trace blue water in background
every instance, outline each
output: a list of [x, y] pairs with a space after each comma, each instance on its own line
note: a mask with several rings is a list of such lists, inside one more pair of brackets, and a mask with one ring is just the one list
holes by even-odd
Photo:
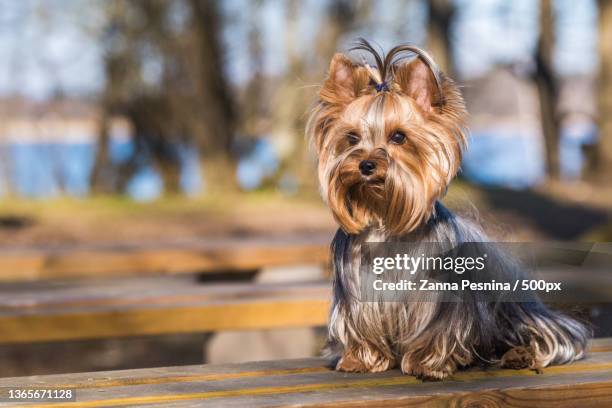
[[[91, 143], [16, 143], [0, 146], [0, 195], [7, 194], [9, 184], [16, 195], [32, 198], [54, 197], [63, 194], [76, 197], [86, 197], [90, 191], [89, 182], [95, 158], [95, 145]], [[464, 156], [462, 171], [466, 178], [478, 184], [523, 189], [531, 187], [542, 181], [545, 176], [544, 154], [541, 142], [537, 137], [496, 131], [472, 133], [470, 145]], [[272, 145], [265, 139], [259, 139], [243, 152], [237, 166], [237, 182], [242, 189], [248, 191], [259, 188], [266, 180], [275, 175], [279, 167], [279, 158]], [[579, 178], [582, 170], [583, 160], [582, 146], [596, 141], [596, 128], [563, 129], [560, 140], [561, 175], [563, 179], [572, 180]], [[187, 195], [198, 195], [206, 190], [200, 158], [195, 148], [182, 147], [178, 151], [181, 163], [180, 189]], [[155, 199], [163, 193], [162, 179], [151, 165], [143, 165], [127, 185], [127, 194], [135, 200], [146, 201]], [[113, 140], [109, 147], [110, 160], [117, 164], [127, 160], [133, 152], [133, 142]], [[290, 194], [296, 192], [298, 187], [296, 179], [288, 174], [280, 176], [278, 188]]]
[[[95, 158], [95, 143], [61, 143], [16, 143], [0, 146], [0, 195], [7, 194], [10, 185], [16, 195], [31, 198], [42, 198], [53, 197], [63, 194], [76, 197], [83, 197], [88, 195], [90, 191], [89, 183]], [[279, 160], [271, 144], [263, 139], [256, 142], [250, 150], [238, 161], [237, 182], [243, 190], [252, 190], [258, 188], [265, 179], [274, 175], [278, 168]], [[182, 147], [178, 149], [181, 165], [180, 183], [182, 191], [187, 195], [196, 195], [205, 191], [205, 183], [198, 153], [195, 148]], [[127, 194], [135, 200], [146, 201], [155, 199], [163, 193], [163, 182], [157, 171], [150, 165], [143, 165], [127, 184]], [[121, 141], [113, 140], [109, 146], [109, 154], [112, 162], [118, 164], [128, 159], [133, 154], [134, 146], [132, 141]]]
[[[89, 183], [95, 158], [95, 145], [91, 143], [14, 143], [0, 147], [1, 168], [0, 172], [0, 193], [4, 194], [8, 192], [9, 179], [16, 195], [31, 198], [40, 198], [53, 197], [62, 194], [77, 197], [85, 197], [90, 191]], [[163, 191], [162, 181], [158, 173], [151, 166], [143, 165], [127, 185], [127, 192], [133, 199], [146, 201], [157, 198]], [[204, 187], [197, 152], [193, 149], [183, 149], [179, 151], [181, 159], [181, 188], [187, 195], [199, 194]], [[109, 144], [109, 153], [111, 161], [117, 164], [123, 162], [131, 156], [135, 145], [130, 141], [114, 141]]]
[[592, 123], [580, 123], [563, 127], [560, 134], [560, 147], [559, 151], [560, 171], [560, 176], [565, 180], [575, 180], [579, 179], [582, 173], [585, 161], [583, 147], [593, 145], [597, 142], [598, 136], [598, 130], [596, 124]]
[[471, 135], [469, 147], [464, 155], [462, 165], [462, 172], [465, 177], [479, 184], [490, 186], [499, 186], [517, 189], [522, 189], [530, 187], [543, 180], [545, 173], [545, 162], [541, 142], [536, 136], [511, 133], [498, 132], [478, 132]]
[[[525, 189], [535, 186], [546, 178], [546, 161], [543, 142], [538, 135], [516, 133], [498, 129], [487, 131], [474, 132], [471, 136], [469, 146], [463, 157], [462, 168], [462, 174], [469, 180], [481, 185], [517, 189]], [[594, 123], [565, 126], [561, 129], [559, 143], [559, 156], [560, 178], [565, 181], [571, 181], [578, 180], [582, 174], [585, 160], [583, 149], [584, 145], [591, 145], [597, 142], [597, 129]]]
[[254, 145], [251, 151], [238, 162], [237, 171], [237, 180], [242, 189], [249, 191], [258, 188], [263, 182], [266, 179], [273, 176], [277, 172], [279, 165], [279, 161], [278, 156], [271, 144], [264, 139], [260, 139]]

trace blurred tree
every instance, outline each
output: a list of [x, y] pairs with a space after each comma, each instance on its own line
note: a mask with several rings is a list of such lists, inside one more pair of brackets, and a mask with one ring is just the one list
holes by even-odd
[[197, 85], [196, 89], [198, 100], [192, 113], [192, 124], [191, 129], [197, 137], [198, 145], [202, 154], [207, 158], [210, 165], [206, 167], [211, 174], [210, 183], [227, 187], [235, 185], [235, 159], [232, 153], [235, 134], [237, 117], [224, 63], [224, 50], [221, 43], [222, 18], [219, 8], [220, 0], [190, 0], [192, 37], [195, 44], [194, 55], [198, 56], [194, 61]]
[[599, 130], [598, 169], [602, 179], [609, 183], [612, 172], [612, 1], [606, 0], [598, 0], [599, 12], [599, 50], [600, 66], [598, 86], [599, 117]]
[[280, 155], [280, 166], [279, 175], [282, 176], [288, 173], [295, 177], [300, 184], [308, 184], [314, 182], [311, 172], [311, 161], [308, 156], [308, 149], [303, 137], [308, 108], [314, 97], [317, 87], [303, 84], [320, 83], [325, 72], [321, 67], [327, 67], [334, 53], [340, 51], [340, 41], [344, 35], [357, 27], [367, 14], [370, 1], [328, 0], [325, 4], [324, 17], [320, 23], [313, 47], [306, 51], [298, 33], [302, 2], [295, 0], [289, 0], [286, 4], [285, 50], [288, 57], [288, 69], [276, 88], [272, 112], [272, 131], [276, 148]]
[[[106, 49], [105, 62], [106, 84], [102, 99], [102, 123], [92, 180], [95, 191], [124, 190], [134, 173], [147, 163], [152, 164], [162, 177], [166, 193], [177, 193], [180, 189], [181, 149], [196, 148], [217, 168], [231, 169], [231, 153], [234, 130], [234, 118], [233, 103], [223, 64], [223, 49], [220, 42], [221, 18], [217, 1], [184, 0], [180, 1], [156, 0], [129, 2], [117, 0], [104, 3], [108, 22], [102, 41]], [[118, 166], [113, 164], [109, 157], [109, 119], [116, 114], [127, 116], [133, 127], [134, 149], [130, 157]], [[220, 177], [226, 175], [229, 171], [219, 171]]]
[[357, 23], [367, 15], [370, 5], [370, 1], [334, 0], [329, 0], [327, 4], [327, 9], [325, 13], [326, 18], [322, 22], [316, 41], [318, 60], [322, 62], [321, 66], [327, 66], [333, 54], [342, 50], [338, 50], [339, 41], [347, 32], [356, 28]]
[[[169, 89], [164, 86], [169, 77], [164, 68], [168, 67], [174, 49], [169, 45], [173, 38], [166, 30], [165, 17], [168, 11], [168, 2], [159, 0], [144, 2], [133, 2], [113, 1], [106, 4], [108, 23], [103, 39], [106, 50], [105, 62], [106, 84], [101, 101], [102, 113], [99, 139], [92, 179], [93, 190], [98, 192], [123, 191], [134, 174], [144, 163], [151, 162], [160, 173], [167, 191], [174, 192], [178, 190], [179, 159], [175, 152], [176, 119], [168, 107]], [[115, 114], [125, 115], [133, 126], [134, 151], [127, 160], [115, 167], [109, 158], [110, 128], [110, 119]]]
[[[104, 47], [104, 69], [106, 82], [99, 103], [101, 111], [100, 123], [93, 169], [91, 177], [91, 186], [94, 193], [112, 193], [122, 189], [127, 182], [128, 177], [123, 177], [122, 183], [117, 183], [117, 174], [131, 174], [135, 171], [134, 160], [130, 160], [126, 163], [131, 167], [122, 171], [114, 167], [110, 157], [111, 129], [111, 121], [113, 114], [124, 114], [125, 107], [128, 103], [129, 94], [138, 86], [138, 65], [129, 45], [134, 35], [129, 29], [130, 25], [127, 21], [129, 3], [118, 1], [104, 2], [103, 9], [107, 19], [107, 23], [102, 35], [101, 41]], [[132, 84], [131, 88], [127, 84]]]
[[265, 2], [262, 0], [249, 1], [248, 18], [248, 48], [249, 68], [251, 75], [248, 81], [242, 100], [241, 118], [240, 119], [242, 131], [247, 135], [253, 136], [262, 134], [266, 131], [261, 122], [269, 113], [266, 108], [267, 105], [264, 100], [265, 83], [264, 68], [264, 51], [262, 42], [260, 9]]
[[427, 47], [432, 56], [442, 70], [450, 76], [454, 78], [455, 72], [450, 43], [450, 30], [455, 12], [455, 6], [453, 0], [428, 0], [429, 10], [429, 16], [427, 28]]
[[273, 95], [271, 128], [275, 149], [280, 154], [281, 167], [279, 174], [285, 172], [290, 159], [299, 140], [297, 136], [300, 131], [300, 118], [304, 115], [307, 105], [302, 88], [297, 85], [298, 81], [303, 81], [307, 71], [307, 59], [304, 55], [304, 49], [298, 45], [298, 35], [300, 10], [301, 3], [297, 0], [288, 0], [285, 4], [285, 21], [284, 50], [288, 61], [288, 65], [283, 77], [278, 79], [272, 89]]
[[555, 43], [555, 22], [552, 4], [552, 0], [540, 0], [539, 36], [535, 55], [536, 69], [534, 78], [538, 91], [540, 103], [542, 134], [543, 132], [546, 152], [546, 162], [548, 175], [552, 178], [557, 178], [559, 173], [559, 131], [560, 125], [556, 110], [556, 103], [558, 99], [559, 87], [558, 80], [553, 68], [553, 54]]

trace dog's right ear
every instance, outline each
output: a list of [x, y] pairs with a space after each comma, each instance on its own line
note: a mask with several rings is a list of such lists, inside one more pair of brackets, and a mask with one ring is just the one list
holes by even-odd
[[439, 95], [437, 82], [433, 73], [432, 69], [438, 69], [429, 65], [419, 55], [415, 59], [408, 63], [401, 64], [395, 71], [395, 76], [396, 80], [406, 95], [410, 96], [425, 113], [429, 113], [433, 111], [435, 106], [439, 106], [443, 101], [443, 96]]
[[367, 72], [364, 68], [356, 65], [347, 57], [343, 54], [337, 52], [333, 57], [330, 64], [328, 75], [320, 91], [320, 98], [324, 101], [333, 104], [343, 105], [349, 103], [358, 96], [361, 90], [367, 87], [369, 80]]

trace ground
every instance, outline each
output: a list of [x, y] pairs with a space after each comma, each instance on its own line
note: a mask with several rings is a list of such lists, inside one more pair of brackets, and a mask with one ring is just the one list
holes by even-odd
[[271, 236], [276, 235], [318, 233], [325, 231], [334, 231], [333, 220], [320, 201], [310, 198], [287, 197], [274, 193], [228, 194], [192, 198], [170, 197], [147, 203], [140, 203], [117, 197], [103, 197], [80, 200], [64, 198], [40, 201], [6, 200], [0, 204], [0, 244], [4, 246], [67, 244], [71, 243], [172, 242], [200, 238], [226, 236]]
[[[147, 203], [140, 203], [119, 197], [102, 197], [83, 199], [60, 198], [48, 200], [3, 199], [0, 203], [0, 244], [5, 248], [13, 246], [81, 243], [164, 242], [223, 236], [270, 236], [331, 232], [335, 229], [334, 221], [321, 199], [314, 193], [288, 197], [277, 192], [266, 191], [251, 193], [233, 193], [211, 194], [196, 198], [169, 197]], [[523, 241], [542, 239], [604, 241], [612, 241], [612, 188], [604, 186], [550, 184], [534, 190], [518, 191], [496, 188], [482, 188], [457, 180], [452, 184], [444, 201], [452, 208], [478, 219], [495, 238]]]

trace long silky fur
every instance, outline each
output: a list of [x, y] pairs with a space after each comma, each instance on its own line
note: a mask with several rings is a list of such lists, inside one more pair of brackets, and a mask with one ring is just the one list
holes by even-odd
[[[426, 52], [408, 45], [395, 47], [385, 56], [379, 55], [370, 44], [362, 40], [355, 48], [373, 55], [376, 68], [366, 62], [358, 63], [337, 53], [330, 64], [330, 72], [320, 91], [309, 118], [306, 133], [318, 155], [318, 173], [322, 195], [340, 226], [332, 244], [334, 266], [333, 305], [330, 313], [328, 355], [345, 359], [344, 369], [355, 371], [383, 371], [398, 365], [406, 373], [424, 377], [445, 378], [458, 368], [477, 363], [498, 364], [505, 352], [515, 347], [529, 347], [535, 357], [532, 369], [570, 362], [584, 356], [589, 330], [576, 320], [548, 309], [533, 295], [524, 303], [492, 302], [469, 296], [462, 302], [446, 302], [418, 298], [397, 302], [360, 302], [359, 266], [361, 249], [365, 242], [388, 242], [435, 243], [451, 246], [467, 242], [486, 242], [487, 238], [475, 224], [452, 214], [438, 202], [458, 170], [466, 140], [466, 110], [458, 87], [439, 70]], [[496, 271], [504, 281], [520, 277], [521, 271], [510, 258], [492, 248], [484, 248], [488, 252], [495, 253]], [[377, 163], [375, 172], [366, 183], [359, 172], [359, 162], [367, 159]], [[386, 132], [398, 130], [406, 134], [406, 142], [401, 146], [389, 144]], [[407, 63], [401, 63], [406, 53], [416, 54], [417, 58]], [[359, 143], [351, 143], [346, 137], [360, 132]], [[421, 250], [432, 249], [425, 244]]]
[[[333, 303], [330, 315], [328, 343], [326, 349], [327, 357], [338, 358], [348, 351], [355, 354], [372, 371], [382, 371], [400, 364], [405, 371], [409, 368], [426, 368], [429, 373], [438, 373], [441, 379], [458, 368], [478, 363], [496, 365], [506, 351], [519, 346], [530, 346], [535, 350], [538, 368], [571, 362], [584, 356], [586, 344], [590, 334], [585, 325], [561, 313], [549, 310], [534, 295], [528, 302], [482, 302], [470, 297], [463, 302], [437, 302], [430, 298], [425, 302], [361, 302], [359, 268], [361, 246], [367, 242], [434, 242], [454, 247], [467, 242], [481, 243], [486, 253], [497, 253], [498, 270], [509, 279], [520, 278], [521, 271], [513, 261], [492, 247], [487, 250], [486, 236], [474, 223], [453, 214], [438, 201], [430, 221], [416, 230], [401, 237], [387, 237], [374, 227], [359, 234], [350, 235], [338, 229], [332, 244], [334, 270]], [[425, 245], [418, 248], [420, 254], [432, 247]], [[425, 252], [425, 256], [438, 254]]]

